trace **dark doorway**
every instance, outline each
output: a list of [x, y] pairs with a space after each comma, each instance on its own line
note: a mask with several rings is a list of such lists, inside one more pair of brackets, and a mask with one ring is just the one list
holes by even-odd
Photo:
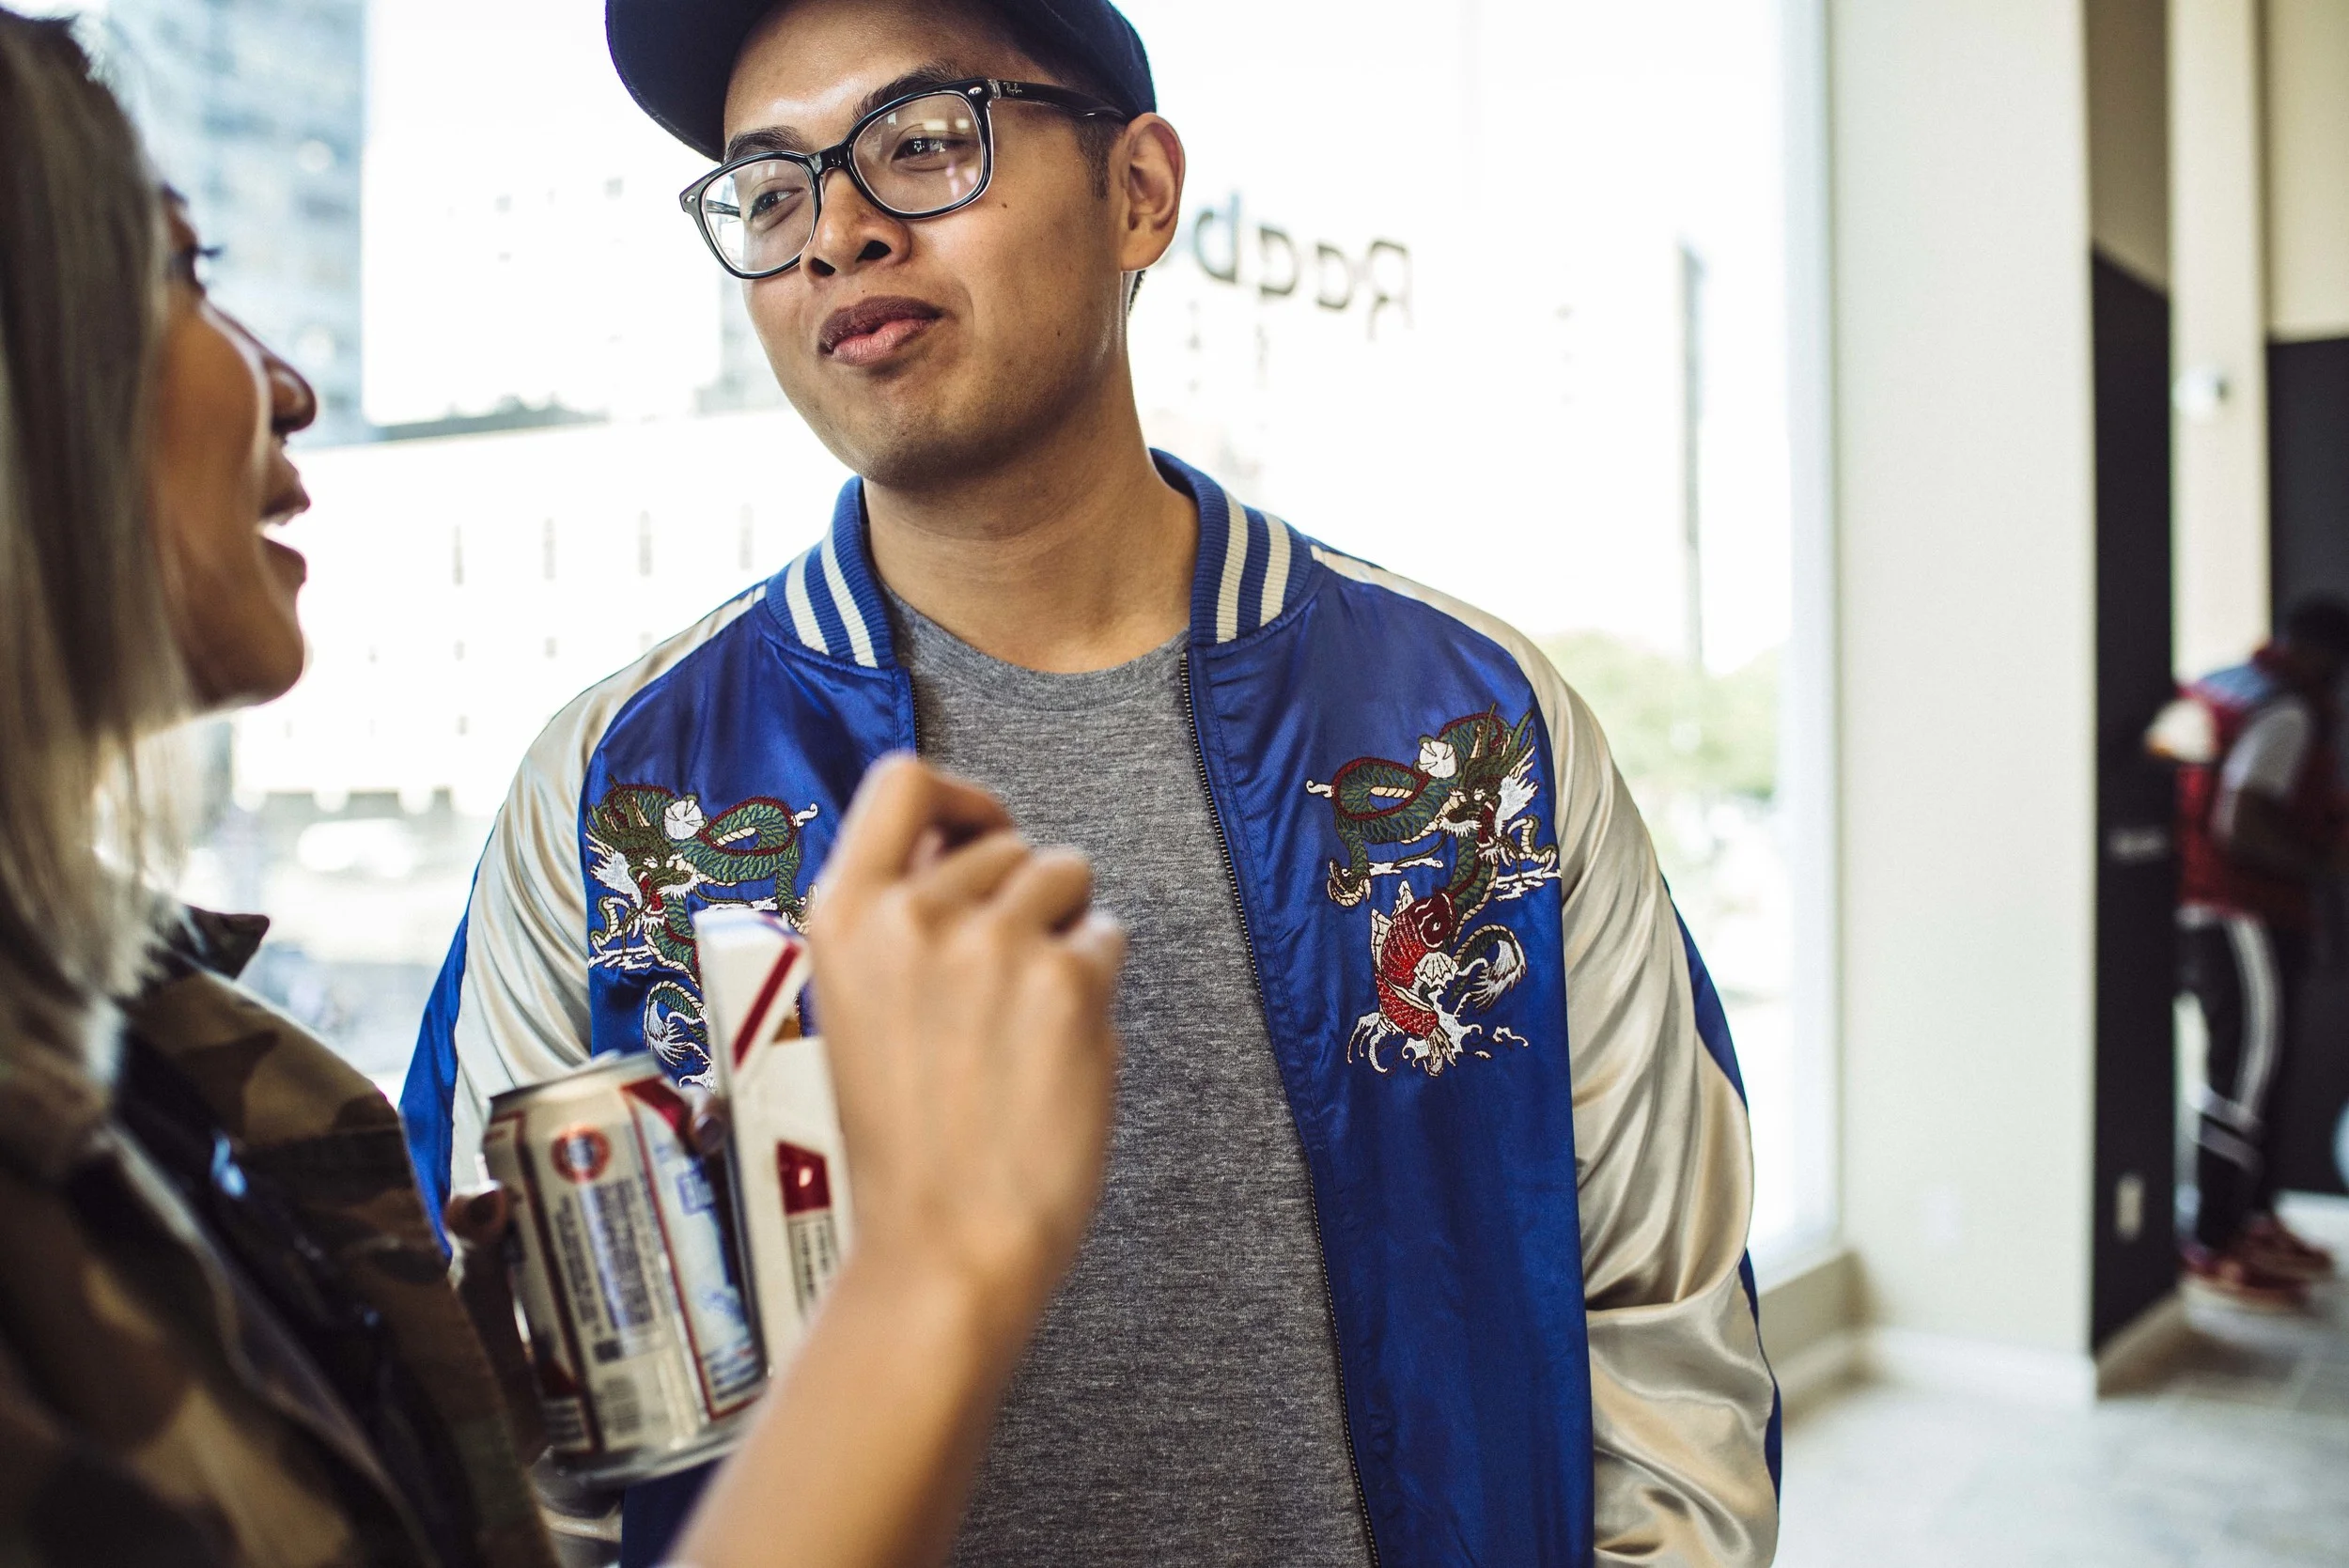
[[[2324, 592], [2349, 598], [2349, 337], [2271, 345], [2267, 354], [2270, 444], [2272, 585], [2277, 613], [2304, 593]], [[2343, 1194], [2342, 1139], [2349, 1126], [2349, 906], [2337, 885], [2321, 903], [2320, 923], [2283, 1075], [2276, 1086], [2271, 1113], [2278, 1118], [2277, 1179], [2287, 1189]]]
[[2170, 773], [2146, 757], [2142, 734], [2173, 693], [2169, 302], [2166, 295], [2099, 255], [2092, 257], [2095, 444], [2098, 845], [2095, 1012], [2095, 1203], [2091, 1341], [2098, 1346], [2170, 1291], [2177, 1276], [2173, 1206], [2175, 1071], [2173, 1032], [2175, 859], [2171, 837], [2173, 786]]

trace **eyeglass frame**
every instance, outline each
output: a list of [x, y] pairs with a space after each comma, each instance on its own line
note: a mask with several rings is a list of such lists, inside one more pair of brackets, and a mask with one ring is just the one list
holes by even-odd
[[[901, 95], [860, 116], [840, 143], [814, 153], [769, 150], [749, 151], [723, 163], [679, 192], [678, 203], [723, 270], [746, 283], [780, 275], [800, 265], [820, 226], [825, 179], [833, 169], [844, 171], [861, 195], [877, 210], [902, 221], [922, 221], [949, 214], [977, 200], [991, 184], [995, 152], [990, 103], [998, 101], [1037, 102], [1085, 119], [1111, 117], [1128, 123], [1135, 116], [1101, 100], [1055, 85], [1015, 80], [974, 78], [943, 83]], [[851, 149], [867, 128], [894, 111], [922, 99], [952, 93], [971, 102], [980, 132], [983, 169], [973, 189], [943, 207], [916, 213], [903, 212], [879, 199], [856, 167]], [[809, 173], [812, 209], [808, 240], [787, 263], [761, 272], [746, 272], [727, 258], [711, 230], [701, 200], [710, 186], [742, 167], [777, 160], [797, 163]]]

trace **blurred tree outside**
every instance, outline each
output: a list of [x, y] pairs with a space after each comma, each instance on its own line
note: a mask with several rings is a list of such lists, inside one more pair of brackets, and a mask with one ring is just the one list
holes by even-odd
[[1542, 649], [1599, 717], [1620, 768], [1645, 811], [1648, 794], [1696, 792], [1748, 797], [1766, 803], [1774, 796], [1776, 780], [1779, 655], [1774, 649], [1736, 670], [1719, 675], [1603, 633], [1582, 632], [1549, 638]]
[[[1776, 800], [1780, 656], [1775, 649], [1735, 670], [1719, 674], [1604, 633], [1585, 631], [1548, 638], [1542, 648], [1595, 712], [1652, 838], [1675, 902], [1697, 939], [1734, 1015], [1782, 1004], [1789, 958], [1788, 888]], [[1739, 1032], [1774, 1027], [1754, 1017]]]

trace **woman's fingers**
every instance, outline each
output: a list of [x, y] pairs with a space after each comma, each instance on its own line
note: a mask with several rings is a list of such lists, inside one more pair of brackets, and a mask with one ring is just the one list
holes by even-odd
[[1037, 850], [1005, 878], [991, 903], [994, 908], [1017, 926], [1057, 932], [1076, 923], [1088, 909], [1092, 890], [1092, 873], [1089, 862], [1078, 851], [1061, 846]]
[[937, 912], [989, 898], [1032, 853], [1030, 846], [1012, 831], [996, 831], [943, 854], [926, 871], [919, 871], [910, 880], [910, 891], [915, 898]]
[[979, 786], [935, 770], [908, 753], [892, 753], [872, 765], [844, 820], [840, 839], [830, 859], [826, 879], [830, 895], [857, 897], [864, 889], [893, 881], [905, 874], [927, 831], [940, 830], [948, 845], [1009, 828], [1009, 818], [1001, 802]]
[[1128, 949], [1128, 934], [1122, 924], [1103, 911], [1090, 910], [1061, 940], [1078, 958], [1101, 994], [1112, 990]]

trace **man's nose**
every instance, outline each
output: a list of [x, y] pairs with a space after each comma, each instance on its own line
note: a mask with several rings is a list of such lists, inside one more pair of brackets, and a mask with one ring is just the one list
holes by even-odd
[[817, 226], [802, 256], [803, 266], [816, 277], [829, 277], [854, 265], [879, 261], [904, 249], [908, 237], [904, 222], [883, 211], [868, 199], [845, 168], [826, 172], [826, 181], [838, 178], [823, 191]]

